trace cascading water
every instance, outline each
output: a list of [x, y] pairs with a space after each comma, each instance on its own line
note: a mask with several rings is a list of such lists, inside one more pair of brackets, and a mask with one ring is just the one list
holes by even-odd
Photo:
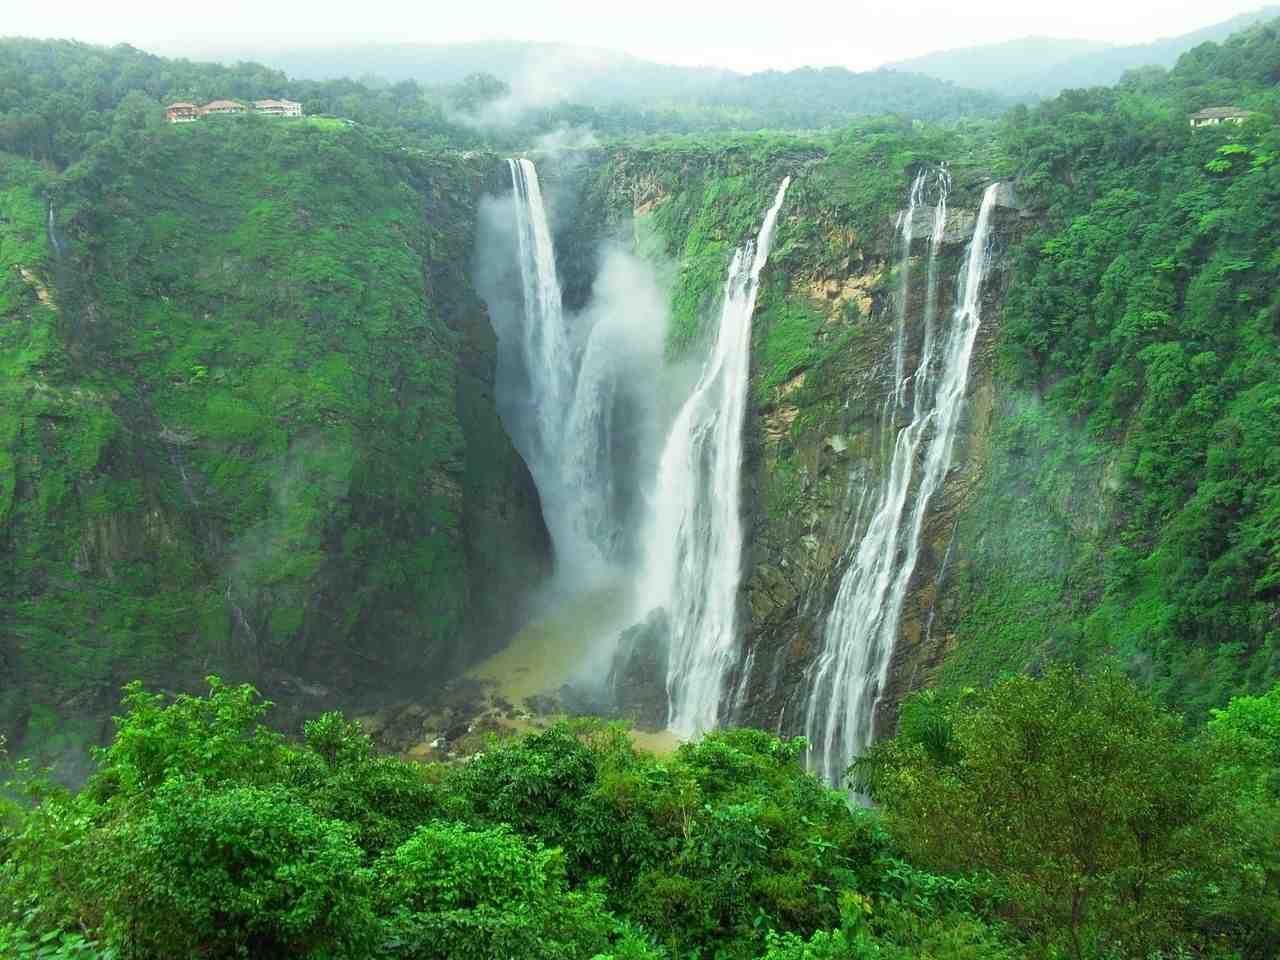
[[570, 519], [577, 541], [597, 545], [607, 556], [618, 533], [614, 512], [613, 467], [615, 459], [613, 445], [616, 432], [614, 421], [618, 384], [607, 323], [598, 322], [589, 335], [583, 351], [572, 401], [567, 417], [562, 455], [562, 469], [570, 485], [577, 493], [574, 512]]
[[684, 737], [715, 727], [719, 714], [724, 678], [736, 655], [737, 607], [743, 542], [740, 473], [748, 378], [751, 324], [761, 272], [766, 263], [779, 210], [790, 180], [784, 179], [755, 239], [736, 251], [726, 280], [716, 342], [693, 391], [673, 423], [659, 463], [655, 503], [641, 595], [648, 608], [666, 606], [671, 624], [667, 683], [669, 728]]
[[573, 331], [563, 307], [553, 246], [538, 175], [532, 160], [518, 158], [507, 160], [513, 187], [517, 249], [522, 285], [522, 321], [514, 339], [525, 390], [513, 401], [517, 407], [512, 419], [523, 426], [512, 431], [513, 438], [529, 466], [542, 500], [543, 511], [561, 572], [572, 576], [599, 575], [604, 555], [601, 546], [611, 534], [605, 517], [609, 494], [608, 446], [610, 409], [613, 393], [606, 349], [592, 349], [590, 339], [579, 364]]
[[[812, 668], [805, 729], [811, 744], [810, 767], [833, 784], [839, 783], [847, 763], [866, 748], [873, 736], [875, 713], [885, 687], [905, 594], [918, 559], [920, 535], [930, 501], [949, 468], [980, 317], [980, 296], [988, 265], [991, 214], [999, 185], [987, 188], [958, 283], [958, 304], [942, 343], [931, 328], [930, 301], [937, 312], [933, 290], [928, 293], [925, 336], [920, 363], [913, 377], [912, 420], [897, 433], [889, 468], [879, 492], [879, 502], [864, 530], [855, 530], [849, 561], [824, 630], [824, 649]], [[932, 283], [946, 215], [945, 204], [950, 182], [944, 170], [938, 176], [941, 197], [935, 212], [930, 243], [930, 277]], [[906, 335], [899, 329], [894, 354], [895, 370], [899, 363], [898, 345]], [[901, 373], [893, 388], [895, 400], [903, 389]], [[909, 229], [910, 215], [898, 225], [902, 235]], [[916, 483], [917, 461], [922, 445], [925, 449]], [[910, 258], [910, 243], [906, 243], [901, 256]], [[892, 429], [892, 412], [884, 425]], [[914, 201], [919, 178], [911, 191]]]
[[51, 200], [48, 205], [47, 228], [48, 238], [54, 250], [55, 256], [61, 257], [64, 251], [63, 245], [61, 240], [57, 233], [53, 203]]
[[898, 225], [900, 257], [897, 273], [898, 287], [895, 298], [894, 388], [893, 406], [903, 406], [906, 384], [905, 370], [906, 352], [906, 321], [912, 259], [911, 253], [914, 237], [914, 225], [916, 209], [923, 202], [927, 181], [927, 170], [921, 169], [914, 181], [910, 191], [907, 209], [901, 213]]
[[519, 265], [523, 288], [524, 323], [521, 332], [521, 357], [528, 382], [527, 406], [531, 412], [525, 454], [535, 471], [557, 462], [568, 396], [573, 382], [572, 348], [565, 324], [553, 246], [536, 169], [531, 161], [521, 158], [507, 160], [512, 177]]

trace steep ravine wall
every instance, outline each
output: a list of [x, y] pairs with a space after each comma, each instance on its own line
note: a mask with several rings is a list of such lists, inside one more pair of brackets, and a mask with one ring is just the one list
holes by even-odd
[[[0, 729], [12, 748], [58, 764], [71, 779], [86, 746], [103, 739], [122, 683], [135, 677], [167, 689], [190, 689], [208, 672], [255, 683], [283, 707], [276, 720], [421, 690], [502, 643], [521, 622], [521, 596], [548, 572], [549, 548], [535, 489], [493, 409], [495, 336], [469, 278], [476, 209], [493, 163], [405, 152], [354, 129], [309, 123], [218, 125], [156, 131], [132, 153], [106, 150], [62, 180], [14, 160], [0, 170], [0, 627]], [[61, 256], [45, 234], [46, 197], [53, 197]]]
[[[743, 673], [732, 681], [739, 698], [735, 719], [792, 734], [804, 733], [808, 672], [822, 648], [824, 624], [854, 548], [850, 535], [862, 489], [878, 490], [885, 478], [899, 422], [886, 432], [883, 416], [885, 397], [892, 391], [897, 261], [883, 241], [858, 270], [792, 276], [791, 284], [808, 308], [826, 314], [826, 324], [839, 330], [848, 297], [862, 299], [845, 347], [814, 368], [798, 371], [762, 399], [756, 409], [753, 454], [746, 467], [746, 481], [754, 494], [753, 533], [744, 586], [747, 611]], [[971, 363], [962, 418], [950, 468], [925, 517], [918, 561], [908, 586], [888, 680], [876, 724], [878, 732], [891, 729], [898, 702], [906, 693], [932, 682], [944, 651], [937, 616], [939, 585], [944, 582], [958, 520], [973, 503], [975, 487], [986, 466], [996, 388], [993, 367], [999, 305], [1008, 278], [1001, 253], [1018, 227], [1016, 209], [998, 208], [994, 242], [996, 261], [982, 292], [983, 318]], [[956, 308], [957, 281], [976, 208], [953, 203], [938, 261], [937, 311], [945, 319]], [[916, 230], [905, 321], [908, 332], [906, 370], [916, 369], [922, 340], [928, 238]], [[757, 336], [768, 338], [767, 326]]]

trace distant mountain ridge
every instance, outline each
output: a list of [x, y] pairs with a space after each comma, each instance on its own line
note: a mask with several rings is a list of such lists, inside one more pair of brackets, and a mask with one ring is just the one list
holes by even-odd
[[1032, 37], [995, 44], [941, 51], [887, 65], [889, 69], [917, 73], [1012, 97], [1051, 97], [1065, 89], [1115, 84], [1129, 70], [1146, 66], [1171, 67], [1182, 54], [1205, 42], [1216, 42], [1260, 22], [1280, 17], [1280, 6], [1269, 6], [1231, 18], [1196, 31], [1143, 44], [1115, 46], [1078, 40]]
[[508, 114], [569, 103], [599, 108], [623, 107], [634, 110], [729, 112], [745, 127], [819, 128], [842, 125], [858, 115], [899, 114], [942, 123], [963, 116], [994, 116], [1013, 102], [995, 93], [917, 73], [883, 70], [857, 72], [841, 67], [814, 67], [744, 74], [719, 68], [672, 66], [614, 51], [552, 43], [488, 42], [451, 45], [387, 44], [309, 49], [212, 52], [210, 56], [227, 64], [252, 58], [297, 79], [318, 81], [349, 77], [375, 84], [413, 81], [428, 86], [448, 86], [480, 72], [495, 76], [510, 87]]
[[267, 63], [297, 79], [376, 78], [394, 83], [411, 79], [425, 85], [453, 85], [475, 73], [488, 73], [516, 88], [529, 88], [529, 99], [544, 102], [567, 99], [590, 103], [632, 99], [642, 96], [662, 98], [684, 94], [692, 87], [701, 88], [740, 75], [725, 69], [710, 67], [683, 67], [656, 63], [612, 50], [555, 43], [496, 41], [454, 44], [381, 43], [347, 46], [244, 51], [213, 51], [209, 57], [225, 62], [246, 59]]
[[887, 65], [887, 69], [917, 73], [966, 86], [1009, 93], [1011, 80], [1025, 77], [1041, 70], [1114, 49], [1111, 45], [1086, 40], [1030, 36], [1004, 42], [944, 50]]

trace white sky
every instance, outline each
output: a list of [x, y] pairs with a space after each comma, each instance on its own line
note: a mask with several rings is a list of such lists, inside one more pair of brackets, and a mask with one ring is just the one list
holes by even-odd
[[0, 35], [70, 37], [96, 43], [126, 43], [157, 53], [196, 56], [226, 49], [274, 49], [380, 41], [446, 43], [500, 39], [559, 42], [615, 49], [660, 62], [727, 67], [745, 71], [842, 64], [857, 71], [928, 52], [1033, 35], [1083, 38], [1119, 43], [1136, 43], [1187, 32], [1263, 6], [1266, 0], [1077, 0], [1067, 3], [1038, 0], [618, 0], [360, 0], [223, 0], [210, 4], [149, 0], [3, 0], [0, 4]]

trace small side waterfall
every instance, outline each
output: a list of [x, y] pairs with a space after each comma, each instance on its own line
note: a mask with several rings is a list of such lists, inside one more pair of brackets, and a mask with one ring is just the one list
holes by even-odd
[[64, 252], [64, 245], [57, 233], [53, 203], [51, 199], [48, 204], [47, 227], [48, 238], [53, 249], [56, 257], [61, 258]]
[[[949, 327], [941, 337], [936, 330], [936, 263], [946, 217], [945, 204], [950, 181], [944, 169], [937, 176], [939, 194], [930, 238], [929, 277], [921, 360], [913, 376], [912, 419], [896, 433], [891, 461], [879, 491], [878, 502], [865, 527], [856, 524], [848, 562], [825, 627], [823, 651], [811, 669], [805, 729], [811, 744], [810, 767], [829, 782], [838, 785], [848, 762], [866, 748], [874, 733], [874, 717], [886, 684], [904, 598], [919, 556], [919, 540], [931, 499], [949, 468], [968, 378], [970, 361], [980, 322], [981, 291], [988, 267], [991, 215], [999, 185], [987, 188], [958, 282], [957, 303]], [[903, 403], [905, 340], [900, 318], [894, 350], [893, 404], [886, 404], [885, 429], [893, 430], [893, 409]], [[899, 224], [903, 258], [910, 259], [910, 225], [923, 183], [919, 177], [913, 185], [910, 210]], [[905, 285], [899, 306], [905, 318]]]
[[907, 381], [905, 375], [906, 347], [906, 322], [912, 260], [911, 253], [914, 237], [915, 212], [923, 201], [929, 172], [923, 168], [916, 177], [912, 185], [906, 210], [901, 213], [897, 226], [899, 253], [895, 302], [894, 381], [893, 407], [903, 406]]
[[671, 623], [667, 682], [669, 728], [685, 737], [714, 727], [718, 720], [725, 676], [737, 653], [737, 610], [743, 540], [740, 475], [750, 358], [749, 353], [752, 316], [777, 217], [790, 181], [784, 178], [755, 240], [736, 250], [726, 280], [715, 346], [693, 391], [673, 423], [660, 459], [653, 516], [646, 554], [646, 577], [640, 592], [650, 607], [665, 606]]

